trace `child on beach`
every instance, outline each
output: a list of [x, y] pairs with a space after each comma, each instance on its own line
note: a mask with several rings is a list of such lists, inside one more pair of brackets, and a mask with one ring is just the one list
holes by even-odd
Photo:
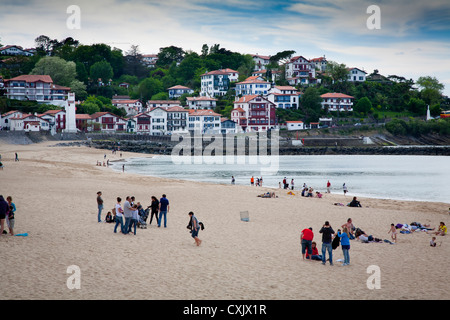
[[389, 229], [388, 234], [391, 233], [391, 237], [394, 243], [395, 242], [396, 244], [397, 238], [397, 231], [394, 224], [392, 222], [390, 230]]
[[432, 239], [430, 241], [430, 246], [432, 247], [436, 247], [436, 241], [435, 243], [436, 237], [432, 237]]

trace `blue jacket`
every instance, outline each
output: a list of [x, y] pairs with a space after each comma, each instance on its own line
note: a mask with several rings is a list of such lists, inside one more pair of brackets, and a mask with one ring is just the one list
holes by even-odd
[[350, 240], [346, 232], [342, 233], [339, 230], [337, 235], [341, 238], [341, 245], [350, 245]]

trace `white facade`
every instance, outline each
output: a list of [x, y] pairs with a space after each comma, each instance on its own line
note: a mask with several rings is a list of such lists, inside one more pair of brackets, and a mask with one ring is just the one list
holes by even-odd
[[150, 128], [151, 135], [166, 135], [168, 130], [167, 129], [167, 110], [164, 108], [160, 107], [156, 107], [147, 112], [151, 117], [151, 130]]
[[208, 72], [201, 76], [201, 88], [200, 95], [210, 97], [222, 96], [226, 94], [229, 90], [230, 86], [229, 72], [221, 70], [214, 71]]
[[260, 80], [259, 77], [249, 77], [244, 81], [237, 83], [235, 88], [236, 96], [253, 95], [266, 95], [268, 94], [270, 89], [271, 89], [271, 83], [263, 80]]
[[152, 110], [154, 108], [168, 108], [177, 106], [181, 106], [181, 104], [179, 100], [148, 100], [146, 104], [147, 110], [148, 111]]
[[75, 133], [78, 131], [76, 125], [76, 113], [75, 98], [75, 94], [73, 93], [69, 93], [65, 108], [65, 127], [63, 131], [67, 133]]
[[188, 87], [177, 85], [178, 86], [174, 86], [167, 89], [169, 94], [169, 99], [176, 99], [180, 97], [184, 94], [190, 94], [194, 93], [194, 90]]
[[307, 59], [301, 56], [296, 56], [291, 59], [285, 66], [285, 75], [286, 79], [290, 85], [307, 84], [314, 83], [317, 81], [316, 76], [315, 64]]
[[301, 130], [305, 129], [304, 124], [302, 121], [286, 121], [287, 129], [288, 131], [297, 130]]
[[322, 107], [323, 109], [327, 109], [330, 111], [353, 111], [353, 105], [354, 97], [340, 93], [327, 93], [322, 95], [321, 94], [322, 102]]
[[358, 68], [349, 68], [348, 70], [349, 72], [348, 77], [348, 81], [353, 82], [362, 82], [366, 81], [366, 77], [367, 73], [364, 71]]
[[37, 132], [42, 130], [46, 131], [50, 130], [50, 126], [48, 121], [36, 115], [24, 114], [20, 117], [10, 118], [10, 131], [14, 131]]
[[202, 134], [221, 134], [221, 115], [216, 113], [211, 110], [197, 110], [189, 113], [189, 117], [188, 126], [189, 131], [193, 131], [198, 132]]
[[1, 120], [1, 124], [2, 130], [10, 130], [11, 128], [11, 119], [14, 118], [18, 118], [23, 116], [23, 113], [21, 111], [13, 110], [14, 111], [10, 111], [2, 115]]
[[255, 70], [260, 70], [265, 69], [265, 68], [270, 62], [270, 56], [267, 56], [255, 54], [252, 57], [255, 63], [254, 71]]
[[9, 45], [0, 48], [0, 55], [16, 55], [29, 56], [33, 56], [34, 54], [32, 49], [25, 49], [25, 51], [22, 47], [13, 45]]
[[143, 110], [143, 106], [142, 102], [138, 99], [130, 100], [123, 100], [121, 99], [117, 100], [113, 99], [112, 101], [112, 105], [118, 107], [116, 108], [124, 109], [126, 112], [127, 116], [134, 116], [142, 112]]
[[189, 109], [195, 109], [193, 110], [202, 109], [213, 109], [216, 107], [217, 99], [213, 98], [200, 96], [201, 97], [187, 97], [186, 100], [187, 105]]

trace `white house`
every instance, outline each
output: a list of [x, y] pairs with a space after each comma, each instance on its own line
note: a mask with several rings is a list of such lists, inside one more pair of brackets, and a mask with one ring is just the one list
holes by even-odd
[[287, 129], [288, 131], [297, 130], [301, 130], [305, 129], [305, 127], [303, 121], [286, 121]]
[[158, 108], [158, 107], [167, 109], [168, 108], [176, 106], [181, 106], [181, 102], [178, 100], [148, 100], [146, 104], [147, 110], [148, 111], [154, 108]]
[[210, 110], [189, 110], [189, 118], [188, 127], [189, 131], [194, 131], [198, 132], [202, 134], [217, 134], [221, 133], [221, 115]]
[[51, 77], [47, 75], [23, 75], [10, 79], [4, 79], [4, 85], [6, 89], [6, 95], [8, 99], [25, 100], [31, 100], [36, 101], [39, 103], [46, 103], [63, 106], [67, 99], [70, 88], [53, 84], [53, 81]]
[[167, 108], [159, 107], [155, 107], [146, 113], [151, 116], [151, 135], [166, 135], [167, 133]]
[[110, 132], [112, 133], [117, 131], [120, 132], [125, 132], [126, 130], [127, 120], [124, 119], [116, 115], [109, 112], [98, 112], [91, 115], [91, 124], [94, 128], [92, 129], [95, 131]]
[[228, 77], [231, 83], [239, 81], [238, 80], [239, 76], [239, 72], [235, 70], [228, 68], [224, 68], [226, 69], [222, 69], [223, 71], [228, 73]]
[[167, 130], [169, 134], [176, 133], [174, 132], [180, 133], [189, 131], [188, 130], [188, 110], [178, 106], [174, 106], [167, 109]]
[[0, 47], [0, 55], [12, 55], [33, 56], [34, 54], [34, 49], [24, 49], [20, 46], [12, 45], [8, 45], [6, 46]]
[[355, 97], [340, 93], [328, 93], [321, 95], [322, 101], [322, 107], [323, 109], [327, 109], [330, 111], [353, 111], [353, 104], [354, 98]]
[[145, 113], [141, 113], [139, 114], [134, 116], [130, 119], [128, 120], [133, 120], [135, 121], [134, 126], [134, 132], [145, 134], [150, 134], [151, 132], [151, 117], [149, 114]]
[[190, 94], [194, 93], [194, 90], [188, 87], [180, 85], [175, 85], [177, 86], [173, 86], [167, 89], [169, 94], [169, 99], [176, 99], [180, 97], [184, 94]]
[[259, 77], [255, 76], [252, 76], [241, 82], [236, 83], [236, 87], [235, 90], [236, 96], [251, 95], [267, 95], [268, 93], [271, 88], [271, 83], [267, 81], [263, 80]]
[[201, 87], [200, 96], [206, 96], [211, 97], [222, 96], [226, 94], [230, 88], [230, 83], [229, 72], [222, 70], [214, 70], [216, 71], [211, 71], [201, 75]]
[[276, 105], [277, 108], [284, 109], [299, 109], [300, 101], [302, 93], [298, 91], [295, 87], [289, 86], [275, 86], [270, 89], [268, 96], [267, 94], [267, 99]]
[[312, 62], [317, 70], [320, 72], [325, 72], [327, 67], [327, 61], [325, 57], [325, 56], [322, 57], [310, 59], [310, 62]]
[[285, 75], [286, 79], [290, 85], [307, 84], [316, 83], [317, 81], [316, 76], [315, 63], [310, 61], [302, 56], [298, 56], [291, 58], [289, 62], [285, 66]]
[[66, 112], [63, 110], [49, 110], [39, 115], [41, 118], [46, 120], [49, 122], [50, 128], [52, 135], [56, 134], [57, 132], [61, 132], [66, 126]]
[[238, 124], [243, 132], [264, 132], [277, 127], [276, 107], [275, 104], [270, 101], [266, 98], [259, 95], [245, 95], [234, 102], [234, 108], [231, 112], [231, 119]]
[[10, 131], [14, 131], [37, 132], [43, 130], [41, 131], [46, 131], [50, 130], [50, 125], [48, 121], [44, 119], [37, 115], [28, 114], [24, 114], [21, 116], [10, 118]]
[[366, 81], [366, 77], [367, 73], [365, 71], [358, 68], [347, 68], [348, 72], [348, 81], [353, 82], [362, 82]]
[[270, 62], [270, 56], [269, 56], [254, 54], [252, 57], [255, 63], [254, 71], [255, 70], [260, 70], [265, 69], [265, 68]]
[[18, 118], [23, 116], [23, 112], [15, 110], [13, 110], [3, 114], [1, 118], [1, 124], [2, 130], [10, 130], [11, 128], [11, 119], [14, 118]]
[[142, 102], [138, 99], [132, 99], [128, 100], [120, 99], [112, 99], [112, 105], [118, 108], [123, 109], [126, 111], [127, 116], [134, 116], [142, 112], [143, 110], [143, 106]]
[[199, 96], [201, 97], [187, 97], [186, 100], [187, 105], [189, 109], [195, 109], [193, 110], [202, 109], [213, 109], [216, 107], [217, 99], [209, 97], [203, 96]]
[[142, 55], [142, 60], [145, 65], [150, 68], [154, 68], [156, 63], [158, 59], [158, 58], [157, 54], [146, 54]]

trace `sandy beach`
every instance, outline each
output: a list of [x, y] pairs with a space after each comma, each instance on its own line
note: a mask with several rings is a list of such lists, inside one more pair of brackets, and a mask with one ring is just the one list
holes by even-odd
[[[325, 194], [322, 199], [288, 195], [286, 191], [275, 190], [278, 198], [265, 199], [256, 196], [269, 189], [248, 186], [208, 184], [141, 176], [97, 166], [95, 162], [104, 160], [104, 153], [110, 161], [119, 160], [119, 153], [85, 147], [61, 147], [52, 142], [28, 145], [13, 145], [0, 142], [0, 152], [5, 169], [0, 170], [0, 195], [12, 197], [17, 208], [15, 233], [28, 233], [28, 236], [0, 236], [0, 299], [105, 299], [226, 300], [382, 299], [449, 299], [450, 235], [437, 237], [438, 247], [429, 247], [431, 236], [423, 232], [398, 235], [398, 244], [351, 242], [350, 266], [341, 266], [337, 259], [343, 259], [341, 247], [333, 251], [335, 266], [323, 265], [319, 262], [302, 260], [299, 236], [302, 229], [312, 227], [318, 247], [321, 252], [321, 236], [318, 231], [327, 219], [335, 231], [351, 217], [355, 225], [374, 237], [391, 240], [388, 232], [391, 224], [418, 222], [437, 227], [440, 221], [450, 224], [449, 203], [415, 202], [360, 198], [363, 208], [338, 207], [334, 203], [349, 203], [353, 194]], [[117, 196], [134, 195], [146, 208], [153, 194], [159, 199], [164, 192], [171, 203], [167, 228], [157, 228], [155, 222], [146, 229], [138, 229], [136, 235], [113, 234], [113, 224], [97, 223], [96, 191], [102, 191], [105, 209], [103, 215], [114, 207]], [[206, 228], [198, 235], [203, 241], [201, 246], [196, 246], [187, 229], [189, 211], [193, 211]], [[79, 266], [81, 289], [71, 289], [67, 287], [68, 266]], [[370, 265], [379, 267], [380, 289], [370, 289], [367, 284]], [[240, 221], [240, 211], [249, 210], [250, 222]], [[123, 152], [123, 158], [144, 157], [148, 155]], [[15, 151], [20, 161], [14, 161]]]

